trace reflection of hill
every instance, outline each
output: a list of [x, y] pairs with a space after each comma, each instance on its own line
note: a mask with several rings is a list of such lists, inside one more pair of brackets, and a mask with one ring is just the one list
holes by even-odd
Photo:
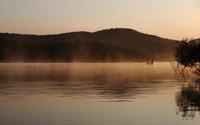
[[161, 83], [159, 82], [151, 81], [144, 83], [130, 82], [132, 83], [122, 83], [114, 84], [110, 85], [109, 83], [93, 82], [25, 82], [19, 81], [21, 82], [10, 82], [6, 83], [6, 82], [0, 84], [0, 96], [5, 97], [9, 99], [21, 99], [25, 98], [29, 96], [36, 96], [41, 94], [57, 96], [62, 97], [71, 98], [96, 99], [110, 99], [114, 101], [133, 101], [134, 98], [137, 98], [137, 96], [150, 94], [155, 93], [159, 90], [162, 85], [166, 84], [166, 82]]
[[186, 87], [182, 87], [180, 92], [178, 93], [177, 93], [176, 97], [177, 105], [179, 108], [179, 112], [182, 113], [182, 116], [187, 118], [188, 117], [194, 118], [196, 113], [199, 112], [200, 112], [200, 83], [198, 82], [194, 82], [196, 83], [191, 83]]
[[97, 62], [101, 61], [105, 62], [107, 61], [111, 62], [128, 61], [137, 61], [146, 60], [146, 58], [153, 57], [157, 60], [169, 60], [173, 59], [174, 48], [176, 41], [162, 38], [155, 36], [142, 33], [129, 29], [110, 29], [92, 33], [86, 32], [77, 32], [61, 34], [53, 35], [46, 35], [42, 36], [36, 35], [30, 35], [10, 34], [0, 33], [0, 61], [26, 61], [33, 62], [37, 61], [42, 62], [71, 62], [75, 61], [82, 62]]
[[165, 64], [159, 64], [155, 66], [149, 66], [145, 64], [136, 63], [136, 64], [126, 64], [120, 64], [5, 64], [0, 65], [0, 75], [1, 79], [0, 88], [0, 95], [8, 96], [21, 97], [40, 94], [54, 95], [68, 97], [72, 98], [77, 97], [83, 97], [92, 98], [93, 96], [97, 97], [114, 99], [121, 100], [134, 99], [137, 95], [142, 94], [153, 93], [160, 88], [162, 84], [165, 84], [169, 82], [159, 82], [159, 80], [168, 79], [173, 79], [173, 71], [169, 70], [169, 65]]

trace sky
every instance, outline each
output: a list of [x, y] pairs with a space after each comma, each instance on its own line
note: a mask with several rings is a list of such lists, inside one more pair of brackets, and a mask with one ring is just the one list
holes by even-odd
[[68, 32], [79, 31], [88, 31], [92, 32], [104, 29], [115, 28], [130, 28], [146, 33], [156, 35], [163, 37], [172, 39], [195, 38], [200, 38], [200, 0], [0, 0], [0, 32], [18, 33], [29, 34], [51, 34]]

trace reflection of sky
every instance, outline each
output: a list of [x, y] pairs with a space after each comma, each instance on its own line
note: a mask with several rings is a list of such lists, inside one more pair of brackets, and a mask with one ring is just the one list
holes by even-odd
[[33, 33], [40, 34], [55, 33], [72, 31], [81, 30], [85, 30], [94, 31], [105, 28], [118, 27], [124, 27], [133, 28], [145, 32], [160, 35], [166, 37], [180, 39], [183, 37], [199, 37], [200, 29], [200, 15], [199, 17], [200, 12], [199, 8], [200, 4], [199, 0], [131, 0], [0, 0], [0, 22], [1, 32]]
[[74, 125], [140, 125], [186, 125], [190, 124], [194, 125], [198, 125], [200, 121], [198, 114], [195, 119], [186, 121], [182, 120], [181, 116], [176, 115], [177, 108], [175, 98], [177, 92], [180, 92], [182, 83], [175, 77], [169, 63], [157, 63], [154, 65], [150, 65], [138, 63], [121, 63], [90, 64], [84, 63], [86, 64], [0, 64], [0, 123], [3, 125], [25, 125], [30, 123], [38, 125]]
[[48, 96], [44, 95], [33, 96], [28, 98], [26, 98], [22, 101], [10, 101], [12, 102], [4, 101], [0, 101], [0, 122], [5, 125], [16, 124], [14, 125], [28, 124], [30, 123], [39, 125], [43, 125], [48, 123], [48, 125], [53, 125], [57, 124], [62, 125], [69, 125], [73, 124], [80, 125], [103, 125], [123, 125], [121, 124], [130, 125], [136, 124], [139, 125], [161, 125], [174, 125], [181, 124], [186, 125], [190, 124], [194, 125], [198, 125], [200, 121], [198, 116], [193, 120], [184, 121], [181, 117], [176, 115], [176, 107], [174, 94], [178, 91], [177, 89], [170, 88], [166, 89], [162, 89], [155, 94], [146, 95], [145, 97], [138, 98], [131, 102], [119, 102], [101, 101], [89, 98], [80, 100], [76, 99], [72, 99], [57, 97], [53, 95]]

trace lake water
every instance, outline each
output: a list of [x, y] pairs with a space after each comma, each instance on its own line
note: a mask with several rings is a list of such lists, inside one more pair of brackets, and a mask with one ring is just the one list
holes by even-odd
[[22, 63], [17, 64], [13, 63], [8, 64], [0, 64], [0, 124], [3, 125], [199, 125], [200, 121], [200, 91], [198, 81], [193, 81], [197, 78], [187, 76], [184, 78], [174, 73], [171, 67], [170, 63], [157, 63], [154, 65], [148, 65], [144, 63], [70, 63], [54, 64], [30, 63], [26, 64]]

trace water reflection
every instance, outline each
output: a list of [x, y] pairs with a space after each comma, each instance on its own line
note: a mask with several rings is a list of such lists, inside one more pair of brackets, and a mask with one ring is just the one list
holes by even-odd
[[192, 82], [183, 86], [180, 91], [176, 95], [176, 100], [178, 108], [178, 114], [181, 114], [183, 118], [188, 119], [188, 118], [192, 118], [192, 119], [198, 114], [196, 113], [200, 113], [200, 80], [196, 80], [195, 82]]
[[[26, 125], [31, 123], [38, 125], [53, 125], [57, 124], [62, 125], [69, 125], [73, 124], [80, 125], [105, 125], [109, 124], [118, 125], [124, 124], [129, 125], [137, 124], [138, 125], [169, 125], [179, 125], [177, 124], [186, 125], [186, 124], [199, 125], [200, 119], [188, 120], [187, 123], [174, 113], [177, 107], [174, 101], [175, 99], [174, 94], [179, 91], [182, 82], [177, 77], [174, 73], [169, 63], [157, 63], [154, 65], [149, 65], [138, 63], [113, 63], [97, 64], [93, 63], [73, 64], [33, 64], [0, 64], [0, 124], [5, 125]], [[195, 109], [196, 112], [199, 111], [198, 92], [190, 92], [199, 90], [197, 86], [192, 86], [192, 89], [186, 85], [177, 95], [177, 104], [179, 108], [179, 113], [183, 113], [186, 117], [190, 109]]]
[[82, 81], [81, 83], [75, 82], [77, 83], [69, 82], [58, 82], [60, 83], [53, 82], [49, 82], [43, 83], [39, 82], [34, 84], [30, 82], [22, 83], [23, 82], [9, 83], [5, 83], [0, 85], [0, 96], [5, 97], [9, 99], [17, 100], [25, 98], [29, 96], [41, 95], [44, 94], [50, 96], [64, 97], [78, 99], [88, 99], [86, 98], [95, 99], [106, 99], [109, 101], [131, 101], [141, 95], [146, 95], [155, 93], [160, 89], [161, 89], [164, 84], [169, 84], [166, 82], [162, 82], [150, 81], [152, 82], [140, 83], [131, 82], [133, 83], [109, 84], [111, 85], [99, 82], [93, 83], [94, 82], [88, 83], [90, 82], [83, 83]]
[[[174, 75], [169, 67], [169, 63], [159, 63], [153, 66], [138, 63], [128, 64], [124, 63], [120, 64], [108, 64], [110, 63], [102, 64], [89, 64], [84, 64], [0, 64], [0, 96], [9, 98], [10, 99], [22, 99], [28, 96], [43, 94], [50, 95], [55, 95], [60, 97], [77, 98], [92, 98], [109, 99], [109, 101], [130, 101], [140, 95], [154, 93], [161, 88], [163, 84], [168, 84], [168, 86], [173, 86]], [[167, 81], [170, 80], [170, 82]]]

